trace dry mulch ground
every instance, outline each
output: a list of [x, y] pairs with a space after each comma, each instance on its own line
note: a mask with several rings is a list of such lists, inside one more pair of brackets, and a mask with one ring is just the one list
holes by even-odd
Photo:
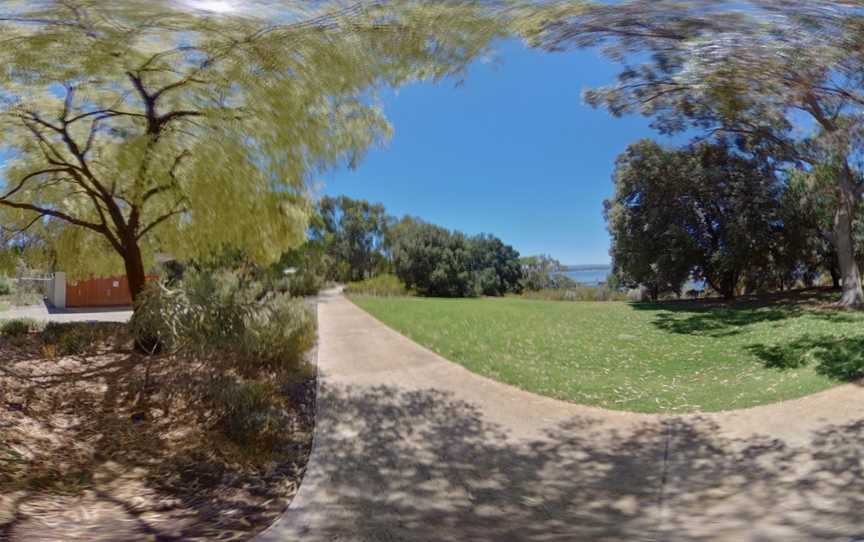
[[[37, 335], [14, 340], [0, 336], [0, 540], [31, 541], [245, 540], [266, 527], [282, 513], [298, 488], [309, 453], [313, 428], [314, 376], [286, 388], [287, 424], [268, 451], [232, 443], [214, 424], [210, 412], [186, 392], [197, 368], [168, 357], [144, 358], [134, 352], [120, 325], [111, 330], [110, 338], [85, 355], [53, 356]], [[145, 390], [145, 371], [149, 362], [151, 371]]]

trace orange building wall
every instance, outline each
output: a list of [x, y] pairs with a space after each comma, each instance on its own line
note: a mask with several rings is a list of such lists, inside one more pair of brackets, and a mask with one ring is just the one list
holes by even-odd
[[[95, 278], [73, 282], [69, 282], [66, 286], [66, 307], [90, 307], [131, 305], [132, 301], [127, 279], [124, 275], [119, 277]], [[158, 277], [150, 276], [148, 280], [156, 279]]]

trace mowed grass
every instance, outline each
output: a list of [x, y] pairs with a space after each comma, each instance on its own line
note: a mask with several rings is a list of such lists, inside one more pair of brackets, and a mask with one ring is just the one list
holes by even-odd
[[384, 323], [425, 346], [479, 374], [549, 397], [606, 408], [648, 413], [675, 413], [737, 409], [805, 396], [857, 378], [864, 369], [864, 314], [809, 308], [792, 303], [727, 308], [696, 303], [646, 305], [621, 302], [564, 302], [517, 299], [438, 299], [353, 296], [352, 301]]

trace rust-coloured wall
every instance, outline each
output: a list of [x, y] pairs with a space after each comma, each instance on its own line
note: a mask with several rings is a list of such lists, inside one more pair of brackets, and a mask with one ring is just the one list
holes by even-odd
[[[132, 301], [127, 279], [124, 275], [120, 277], [95, 278], [74, 282], [69, 282], [66, 287], [66, 307], [90, 307], [131, 305]], [[147, 277], [149, 281], [158, 277]]]

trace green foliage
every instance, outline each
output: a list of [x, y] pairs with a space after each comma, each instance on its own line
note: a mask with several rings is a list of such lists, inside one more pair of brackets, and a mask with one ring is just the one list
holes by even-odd
[[16, 319], [0, 320], [0, 334], [9, 337], [21, 337], [38, 331], [42, 328], [44, 324], [31, 318], [14, 318]]
[[228, 439], [241, 446], [265, 447], [278, 440], [278, 435], [286, 429], [288, 421], [285, 411], [284, 399], [280, 396], [278, 387], [270, 382], [248, 381], [238, 381], [234, 379], [226, 378], [212, 381], [208, 401], [216, 409], [220, 427]]
[[[774, 167], [783, 167], [791, 174], [813, 174], [828, 181], [815, 194], [831, 202], [825, 208], [831, 221], [830, 238], [843, 279], [842, 305], [853, 308], [864, 306], [864, 295], [854, 242], [864, 191], [864, 171], [858, 155], [864, 108], [864, 80], [857, 75], [864, 69], [864, 58], [859, 53], [864, 43], [864, 16], [854, 2], [828, 0], [824, 2], [787, 2], [776, 0], [740, 2], [732, 0], [674, 2], [650, 0], [629, 0], [611, 5], [600, 3], [574, 10], [552, 9], [533, 18], [535, 25], [524, 32], [531, 43], [553, 51], [574, 47], [601, 46], [604, 53], [623, 66], [616, 84], [586, 92], [585, 100], [616, 115], [634, 112], [653, 117], [653, 126], [668, 134], [694, 129], [733, 138], [739, 150], [762, 157]], [[723, 276], [714, 286], [728, 295], [735, 270], [719, 264], [719, 271]], [[679, 276], [659, 277], [657, 288], [673, 287]], [[775, 252], [786, 267], [794, 258]], [[779, 280], [789, 280], [789, 268], [780, 273]], [[675, 263], [665, 263], [663, 269], [675, 269]]]
[[116, 332], [116, 326], [84, 322], [68, 323], [48, 322], [41, 334], [42, 343], [53, 347], [55, 352], [60, 355], [81, 355], [93, 349]]
[[9, 295], [13, 293], [13, 284], [11, 280], [4, 275], [0, 275], [0, 296]]
[[308, 221], [310, 181], [321, 170], [341, 164], [356, 165], [369, 148], [383, 143], [392, 132], [376, 99], [379, 89], [458, 74], [504, 32], [506, 23], [483, 6], [470, 3], [385, 2], [346, 8], [339, 2], [276, 1], [259, 12], [204, 17], [181, 2], [163, 0], [114, 3], [83, 0], [50, 0], [4, 4], [0, 28], [8, 46], [0, 49], [2, 99], [0, 146], [6, 157], [0, 189], [0, 204], [9, 214], [2, 219], [11, 228], [23, 228], [42, 215], [46, 224], [61, 224], [50, 237], [58, 264], [72, 277], [126, 271], [137, 296], [137, 284], [159, 251], [198, 261], [225, 247], [242, 247], [252, 261], [267, 265], [303, 242]]
[[345, 294], [354, 295], [391, 296], [405, 296], [410, 295], [408, 290], [400, 279], [394, 275], [386, 274], [382, 274], [365, 280], [349, 283], [344, 290]]
[[372, 275], [378, 267], [381, 259], [388, 220], [385, 209], [382, 204], [371, 204], [365, 200], [355, 200], [345, 196], [333, 197], [324, 196], [318, 204], [318, 214], [313, 221], [311, 238], [323, 246], [332, 260], [341, 264], [332, 268], [331, 278], [342, 281], [361, 280]]
[[522, 267], [522, 277], [521, 282], [522, 286], [525, 290], [534, 291], [558, 287], [554, 283], [555, 277], [563, 268], [560, 262], [548, 255], [529, 256], [519, 260]]
[[495, 237], [484, 235], [468, 238], [460, 232], [452, 232], [444, 228], [408, 218], [392, 228], [391, 247], [395, 272], [408, 288], [417, 291], [419, 295], [446, 297], [469, 297], [481, 295], [497, 296], [509, 292], [518, 292], [521, 288], [521, 270], [518, 252]]
[[[692, 277], [707, 282], [715, 291], [728, 298], [735, 297], [742, 282], [747, 282], [753, 291], [775, 284], [765, 284], [774, 271], [788, 278], [799, 266], [802, 257], [792, 244], [783, 245], [782, 232], [792, 233], [781, 218], [782, 185], [766, 163], [734, 153], [724, 142], [706, 143], [680, 149], [666, 149], [651, 141], [644, 140], [630, 146], [617, 160], [615, 174], [615, 196], [605, 202], [605, 213], [612, 241], [611, 251], [618, 283], [629, 286], [643, 285], [654, 300], [666, 293], [682, 294], [683, 284]], [[795, 216], [786, 216], [789, 225], [798, 223]], [[778, 258], [782, 251], [785, 261]]]
[[[736, 409], [809, 395], [847, 380], [864, 366], [864, 314], [801, 308], [808, 299], [792, 296], [788, 303], [720, 305], [703, 302], [672, 302], [659, 304], [606, 302], [567, 303], [513, 298], [444, 299], [359, 296], [351, 300], [400, 333], [479, 374], [549, 397], [618, 410], [673, 413]], [[796, 360], [787, 368], [778, 367], [778, 358]]]
[[[318, 294], [325, 284], [327, 279], [329, 269], [333, 267], [333, 259], [326, 254], [324, 246], [320, 242], [308, 241], [300, 247], [283, 254], [280, 260], [270, 271], [274, 289], [281, 292], [288, 292], [292, 296], [310, 296]], [[293, 273], [286, 274], [286, 270], [292, 270]]]
[[294, 299], [287, 295], [267, 292], [260, 283], [246, 279], [239, 273], [231, 271], [187, 271], [182, 281], [171, 287], [158, 283], [151, 284], [142, 296], [130, 324], [133, 334], [140, 339], [157, 339], [166, 352], [186, 358], [228, 362], [235, 357], [241, 365], [239, 369], [253, 373], [257, 371], [294, 371], [302, 362], [305, 354], [314, 345], [316, 324], [313, 314], [302, 300]]

